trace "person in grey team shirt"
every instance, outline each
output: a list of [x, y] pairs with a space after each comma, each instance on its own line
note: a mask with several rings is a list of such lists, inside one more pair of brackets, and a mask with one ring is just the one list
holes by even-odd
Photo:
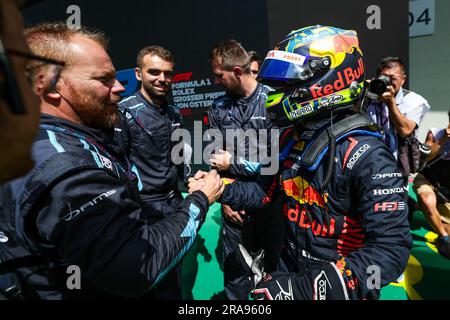
[[[123, 99], [119, 104], [125, 124], [121, 123], [118, 128], [122, 134], [116, 134], [122, 141], [133, 165], [133, 171], [139, 178], [139, 191], [145, 207], [149, 208], [149, 221], [156, 222], [174, 213], [183, 199], [178, 188], [178, 181], [179, 177], [184, 180], [184, 164], [177, 166], [171, 157], [172, 150], [176, 142], [171, 139], [174, 131], [182, 127], [182, 118], [177, 107], [167, 102], [167, 97], [170, 92], [175, 61], [171, 52], [161, 46], [151, 45], [140, 50], [137, 56], [135, 75], [140, 84], [138, 90], [132, 95]], [[181, 293], [181, 268], [177, 265], [151, 293], [152, 298], [177, 300], [182, 298]]]
[[[211, 168], [218, 170], [223, 177], [233, 180], [246, 181], [254, 181], [260, 172], [261, 163], [265, 161], [261, 156], [261, 150], [267, 148], [270, 152], [271, 129], [275, 129], [268, 116], [265, 107], [268, 92], [273, 90], [269, 87], [258, 83], [251, 73], [250, 62], [250, 56], [237, 40], [229, 40], [217, 44], [211, 51], [210, 56], [211, 66], [215, 79], [215, 83], [224, 87], [226, 91], [225, 95], [215, 100], [208, 114], [209, 128], [218, 130], [223, 137], [221, 142], [225, 149], [213, 154], [211, 158]], [[248, 298], [248, 282], [234, 259], [238, 244], [242, 243], [250, 251], [265, 250], [265, 264], [266, 270], [274, 270], [279, 256], [284, 235], [284, 220], [269, 206], [263, 209], [246, 211], [233, 211], [229, 205], [222, 205], [225, 292], [228, 298], [243, 300]], [[234, 145], [234, 141], [227, 140], [227, 130], [235, 133], [239, 130], [259, 132], [259, 130], [267, 130], [267, 141], [248, 139], [245, 143]], [[259, 150], [254, 162], [250, 159], [253, 154], [249, 149]], [[240, 153], [245, 155], [248, 159], [240, 157]]]

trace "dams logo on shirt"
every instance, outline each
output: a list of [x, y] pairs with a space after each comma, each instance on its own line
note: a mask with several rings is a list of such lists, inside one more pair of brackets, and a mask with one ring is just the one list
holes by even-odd
[[[82, 213], [84, 213], [88, 208], [92, 208], [94, 207], [101, 202], [117, 192], [117, 191], [118, 190], [115, 189], [108, 191], [97, 196], [91, 200], [83, 204], [82, 206], [75, 210], [71, 210], [69, 213], [62, 217], [62, 220], [66, 221], [70, 221], [74, 219]], [[70, 210], [70, 206], [69, 204], [69, 208]]]

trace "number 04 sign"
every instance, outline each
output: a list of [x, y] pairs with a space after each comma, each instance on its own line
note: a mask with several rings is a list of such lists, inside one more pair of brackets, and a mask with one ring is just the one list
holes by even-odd
[[435, 25], [435, 0], [409, 0], [409, 36], [412, 37], [418, 36], [429, 35], [434, 33]]

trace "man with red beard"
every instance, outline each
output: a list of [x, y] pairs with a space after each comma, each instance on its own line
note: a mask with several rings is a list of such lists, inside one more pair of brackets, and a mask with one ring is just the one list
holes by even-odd
[[176, 209], [171, 216], [153, 224], [148, 218], [150, 208], [143, 206], [137, 188], [136, 178], [120, 146], [113, 142], [114, 127], [119, 119], [118, 110], [119, 94], [125, 90], [117, 80], [113, 64], [106, 51], [106, 38], [100, 33], [90, 31], [84, 28], [73, 30], [61, 23], [45, 23], [25, 30], [25, 37], [33, 53], [66, 63], [55, 88], [49, 90], [43, 75], [47, 71], [48, 65], [33, 63], [27, 67], [35, 80], [34, 87], [40, 97], [41, 119], [40, 131], [33, 147], [33, 156], [36, 166], [29, 174], [0, 188], [0, 200], [2, 207], [0, 214], [1, 244], [0, 259], [17, 268], [8, 277], [7, 286], [0, 289], [13, 298], [38, 299], [65, 299], [145, 296], [159, 283], [188, 250], [205, 218], [208, 208], [221, 194], [223, 186], [216, 172], [208, 176], [202, 189], [191, 193]]

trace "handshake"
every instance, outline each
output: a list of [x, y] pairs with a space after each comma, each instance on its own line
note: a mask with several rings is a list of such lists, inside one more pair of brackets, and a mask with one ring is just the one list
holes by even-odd
[[[213, 170], [208, 173], [200, 170], [195, 174], [195, 176], [188, 179], [188, 189], [189, 194], [196, 191], [201, 191], [208, 197], [210, 205], [219, 199], [222, 194], [224, 190], [225, 186], [216, 170]], [[220, 150], [217, 154], [212, 155], [210, 162], [212, 167], [220, 171], [226, 171], [230, 169], [231, 155], [228, 151]]]
[[199, 170], [193, 177], [189, 178], [188, 183], [188, 190], [189, 194], [190, 194], [196, 191], [200, 191], [204, 193], [208, 198], [210, 205], [217, 201], [223, 193], [225, 186], [216, 170], [211, 170], [210, 172], [206, 172]]

